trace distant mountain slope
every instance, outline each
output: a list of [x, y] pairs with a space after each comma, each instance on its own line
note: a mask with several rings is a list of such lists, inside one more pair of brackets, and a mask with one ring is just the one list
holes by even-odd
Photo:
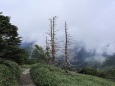
[[25, 42], [21, 44], [20, 47], [26, 49], [27, 53], [28, 51], [29, 56], [31, 56], [34, 44], [36, 43], [34, 42]]
[[[84, 67], [88, 66], [86, 67], [99, 68], [106, 67], [115, 66], [115, 54], [111, 55], [106, 54], [108, 53], [103, 53], [99, 55], [97, 54], [95, 49], [91, 51], [87, 51], [85, 47], [83, 47], [85, 46], [81, 44], [79, 42], [76, 46], [75, 44], [74, 47], [69, 50], [69, 53], [73, 53], [75, 55], [70, 55], [69, 58], [74, 60], [75, 61], [70, 61], [72, 65], [78, 65], [77, 67], [79, 68]], [[20, 47], [25, 48], [30, 56], [31, 56], [33, 49], [33, 45], [34, 47], [35, 42], [26, 42], [22, 43]], [[64, 60], [64, 56], [59, 58], [61, 59], [60, 60], [63, 62]], [[102, 59], [105, 59], [105, 61], [102, 61]]]

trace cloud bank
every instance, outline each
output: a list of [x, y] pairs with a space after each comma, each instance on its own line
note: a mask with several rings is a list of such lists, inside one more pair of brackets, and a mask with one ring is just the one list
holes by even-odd
[[5, 0], [1, 0], [0, 5], [0, 11], [2, 11], [4, 15], [7, 15], [11, 17], [11, 21], [14, 25], [18, 26], [19, 30], [19, 34], [23, 37], [23, 41], [33, 41], [33, 40], [37, 41], [37, 43], [43, 46], [45, 45], [45, 39], [46, 35], [45, 32], [49, 32], [48, 31], [50, 27], [50, 24], [48, 19], [54, 16], [58, 16], [56, 29], [60, 30], [57, 35], [57, 37], [60, 41], [60, 37], [64, 38], [64, 21], [67, 21], [68, 29], [68, 31], [71, 35], [77, 42], [81, 41], [84, 43], [87, 50], [88, 51], [90, 51], [92, 49], [96, 49], [96, 53], [100, 54], [101, 53], [105, 52], [111, 55], [111, 54], [115, 53], [115, 37], [114, 39], [115, 31], [115, 1], [113, 0], [10, 0], [12, 1]]

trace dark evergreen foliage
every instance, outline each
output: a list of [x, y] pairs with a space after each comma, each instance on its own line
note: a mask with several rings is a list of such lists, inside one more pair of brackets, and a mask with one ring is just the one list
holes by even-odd
[[21, 37], [19, 37], [19, 35], [17, 31], [18, 31], [18, 30], [17, 26], [11, 24], [10, 21], [10, 17], [9, 16], [5, 16], [1, 14], [3, 13], [0, 13], [0, 58], [8, 59], [16, 61], [18, 63], [22, 63], [23, 61], [27, 56], [27, 54], [24, 49], [20, 49], [19, 46], [21, 42]]

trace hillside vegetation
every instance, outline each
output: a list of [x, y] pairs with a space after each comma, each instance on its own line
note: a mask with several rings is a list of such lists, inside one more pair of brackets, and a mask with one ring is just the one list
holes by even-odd
[[42, 86], [115, 86], [115, 82], [114, 82], [104, 79], [93, 76], [88, 75], [78, 74], [74, 72], [65, 73], [64, 71], [58, 68], [51, 65], [43, 64], [39, 63], [34, 65], [33, 65], [30, 71], [34, 81], [37, 85]]
[[14, 63], [16, 62], [5, 60], [7, 61], [0, 61], [0, 86], [18, 86], [18, 83], [21, 72], [20, 67], [19, 68], [18, 64]]

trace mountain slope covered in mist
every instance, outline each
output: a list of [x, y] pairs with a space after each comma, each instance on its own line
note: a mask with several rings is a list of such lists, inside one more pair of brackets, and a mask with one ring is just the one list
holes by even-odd
[[[74, 45], [74, 47], [72, 47], [69, 51], [69, 53], [73, 53], [73, 55], [71, 55], [70, 54], [69, 59], [75, 60], [73, 61], [70, 60], [70, 61], [72, 65], [77, 65], [75, 66], [79, 68], [86, 67], [98, 68], [107, 67], [112, 67], [112, 69], [115, 65], [115, 54], [109, 55], [106, 53], [105, 52], [100, 54], [98, 53], [97, 52], [94, 48], [94, 50], [88, 50], [84, 47], [85, 46], [79, 43], [76, 45], [78, 46]], [[21, 47], [26, 49], [30, 57], [30, 54], [32, 54], [33, 46], [34, 46], [34, 42], [24, 42], [26, 43], [22, 43], [21, 46]], [[61, 57], [62, 60], [65, 58]]]

